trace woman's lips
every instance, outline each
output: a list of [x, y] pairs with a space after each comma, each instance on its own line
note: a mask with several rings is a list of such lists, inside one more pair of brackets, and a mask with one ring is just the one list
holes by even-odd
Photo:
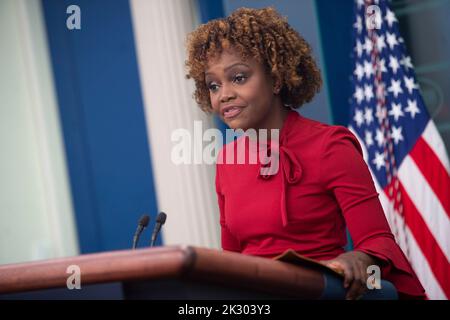
[[229, 119], [233, 118], [237, 116], [241, 113], [242, 109], [243, 108], [238, 107], [234, 107], [229, 109], [224, 112], [224, 117], [225, 119]]

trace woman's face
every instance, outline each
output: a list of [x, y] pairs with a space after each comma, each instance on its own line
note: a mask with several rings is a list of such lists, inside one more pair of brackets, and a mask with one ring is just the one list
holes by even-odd
[[266, 128], [270, 122], [271, 113], [274, 112], [275, 97], [272, 79], [267, 74], [264, 69], [263, 65], [254, 59], [244, 60], [230, 48], [229, 50], [224, 50], [220, 56], [213, 60], [209, 61], [205, 76], [206, 85], [209, 89], [211, 104], [214, 112], [218, 114], [223, 121], [232, 129], [241, 129], [246, 130], [250, 128], [259, 129]]

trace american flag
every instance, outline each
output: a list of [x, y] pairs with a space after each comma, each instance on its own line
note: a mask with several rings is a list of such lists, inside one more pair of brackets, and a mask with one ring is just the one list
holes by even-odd
[[430, 299], [450, 299], [450, 188], [449, 161], [444, 144], [428, 112], [421, 96], [411, 59], [407, 54], [405, 44], [399, 32], [398, 21], [386, 0], [355, 0], [354, 49], [352, 53], [354, 64], [354, 71], [352, 76], [353, 94], [351, 98], [351, 114], [349, 128], [359, 140], [364, 150], [364, 157], [369, 167], [388, 221], [399, 245], [409, 260]]

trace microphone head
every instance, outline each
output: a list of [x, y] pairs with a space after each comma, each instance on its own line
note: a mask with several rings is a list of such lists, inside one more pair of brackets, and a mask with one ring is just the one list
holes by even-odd
[[142, 215], [139, 221], [139, 225], [145, 228], [146, 227], [148, 226], [150, 219], [151, 218], [147, 215]]
[[162, 225], [165, 223], [167, 215], [163, 212], [160, 212], [157, 217], [156, 221]]

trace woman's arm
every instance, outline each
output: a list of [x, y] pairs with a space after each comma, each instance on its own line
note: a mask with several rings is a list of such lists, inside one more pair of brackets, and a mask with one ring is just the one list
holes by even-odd
[[355, 298], [366, 289], [367, 267], [372, 264], [378, 265], [382, 271], [382, 276], [393, 283], [399, 292], [411, 296], [424, 297], [424, 291], [402, 251], [395, 241], [386, 218], [368, 168], [362, 156], [362, 150], [355, 136], [347, 129], [343, 127], [332, 127], [328, 135], [324, 138], [322, 154], [322, 169], [321, 178], [326, 189], [334, 195], [340, 207], [354, 245], [354, 251], [344, 253], [326, 264], [333, 263], [340, 266], [345, 271], [345, 282], [349, 287], [349, 298]]

